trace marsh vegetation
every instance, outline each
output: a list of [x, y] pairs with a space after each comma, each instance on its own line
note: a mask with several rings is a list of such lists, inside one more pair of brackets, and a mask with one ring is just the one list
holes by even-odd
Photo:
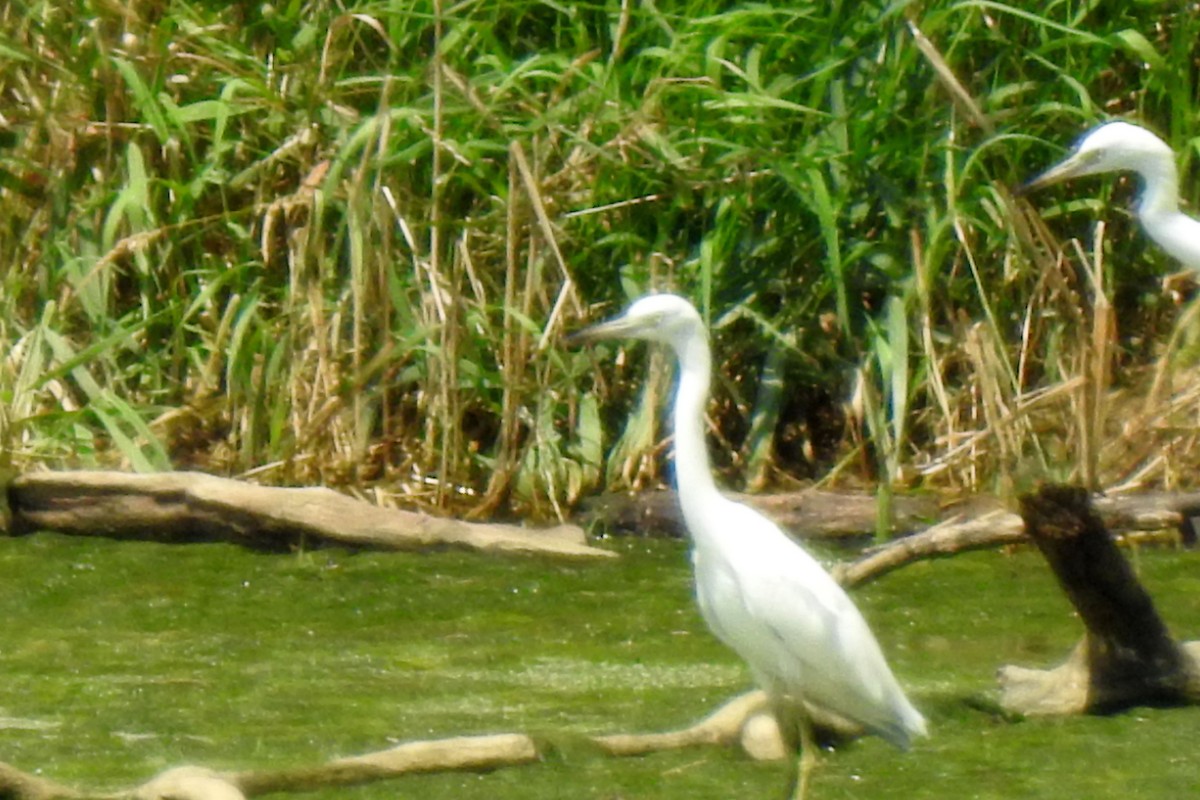
[[[275, 483], [323, 483], [393, 502], [493, 516], [561, 516], [583, 492], [652, 484], [661, 478], [663, 447], [651, 424], [666, 386], [653, 356], [563, 352], [558, 334], [651, 288], [677, 290], [693, 298], [714, 327], [720, 372], [710, 418], [729, 484], [756, 488], [821, 477], [835, 483], [1007, 493], [1029, 476], [1075, 477], [1098, 486], [1187, 484], [1196, 464], [1190, 420], [1200, 389], [1188, 371], [1156, 385], [1167, 340], [1194, 338], [1158, 281], [1173, 265], [1144, 242], [1124, 207], [1129, 181], [1093, 181], [1036, 198], [1047, 225], [1009, 193], [1100, 117], [1125, 114], [1158, 129], [1179, 152], [1185, 177], [1197, 151], [1195, 64], [1200, 18], [1187, 5], [1147, 3], [1113, 9], [1061, 3], [1044, 8], [945, 0], [916, 6], [596, 2], [204, 4], [19, 1], [0, 7], [0, 89], [5, 99], [0, 140], [0, 372], [2, 453], [17, 467], [119, 464], [139, 471], [188, 466]], [[1184, 178], [1185, 202], [1196, 203], [1197, 182]]]

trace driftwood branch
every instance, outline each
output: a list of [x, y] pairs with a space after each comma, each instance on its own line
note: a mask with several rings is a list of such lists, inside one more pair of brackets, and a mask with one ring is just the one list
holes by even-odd
[[1050, 486], [1021, 499], [1022, 514], [1029, 536], [1043, 554], [1086, 628], [1086, 635], [1064, 664], [1048, 671], [1009, 666], [1001, 669], [1002, 704], [1009, 710], [1030, 714], [1106, 713], [1137, 705], [1184, 704], [1200, 702], [1200, 664], [1195, 657], [1196, 647], [1180, 645], [1170, 635], [1147, 592], [1120, 551], [1085, 490], [1073, 487]]
[[48, 529], [70, 534], [171, 541], [230, 540], [253, 546], [277, 549], [319, 543], [402, 550], [458, 547], [488, 551], [528, 552], [580, 558], [610, 558], [613, 553], [587, 545], [583, 531], [572, 524], [537, 530], [502, 524], [472, 523], [372, 505], [324, 488], [285, 488], [261, 486], [194, 472], [140, 474], [100, 471], [30, 473], [14, 478], [6, 488], [11, 532], [19, 534]]
[[722, 706], [693, 726], [675, 731], [635, 734], [615, 734], [595, 737], [591, 740], [604, 752], [613, 756], [637, 756], [654, 752], [706, 745], [728, 746], [737, 742], [747, 721], [759, 713], [770, 710], [766, 694], [757, 690], [738, 697]]
[[[306, 792], [326, 788], [351, 786], [434, 772], [465, 771], [477, 772], [532, 764], [544, 758], [544, 747], [525, 733], [500, 734], [403, 743], [393, 748], [316, 765], [286, 769], [221, 772], [197, 766], [175, 767], [132, 789], [106, 794], [88, 793], [24, 772], [0, 761], [0, 798], [7, 800], [242, 800], [280, 792]], [[728, 746], [739, 744], [754, 758], [773, 759], [787, 755], [764, 693], [756, 691], [736, 697], [694, 725], [678, 731], [642, 734], [621, 734], [592, 737], [591, 742], [602, 752], [613, 757], [637, 756], [653, 752], [699, 746]]]
[[885, 546], [872, 550], [856, 561], [835, 566], [832, 573], [842, 586], [851, 587], [867, 582], [914, 561], [930, 558], [947, 556], [970, 550], [990, 548], [1026, 541], [1024, 526], [1019, 516], [1003, 511], [991, 511], [976, 519], [951, 519], [933, 526], [918, 534], [898, 539]]

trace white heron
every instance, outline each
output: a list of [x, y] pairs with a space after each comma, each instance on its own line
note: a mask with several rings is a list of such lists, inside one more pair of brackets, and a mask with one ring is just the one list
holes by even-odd
[[782, 728], [791, 721], [798, 727], [801, 753], [793, 778], [794, 797], [803, 798], [817, 756], [812, 727], [804, 702], [833, 711], [905, 750], [913, 737], [926, 734], [926, 723], [899, 686], [865, 620], [845, 592], [813, 557], [762, 514], [723, 496], [714, 483], [705, 440], [704, 412], [710, 384], [711, 354], [705, 327], [693, 304], [676, 295], [660, 294], [639, 298], [620, 316], [574, 334], [572, 342], [631, 337], [669, 345], [681, 367], [673, 409], [675, 481], [686, 526], [691, 536], [696, 597], [703, 617], [716, 636], [745, 659], [759, 685], [768, 693]]
[[1114, 121], [1099, 126], [1081, 138], [1067, 158], [1027, 183], [1024, 189], [1031, 190], [1074, 177], [1126, 170], [1137, 172], [1143, 185], [1136, 207], [1136, 215], [1148, 235], [1168, 253], [1189, 268], [1200, 271], [1200, 221], [1181, 212], [1179, 207], [1178, 176], [1174, 153], [1159, 137], [1142, 127], [1123, 121]]

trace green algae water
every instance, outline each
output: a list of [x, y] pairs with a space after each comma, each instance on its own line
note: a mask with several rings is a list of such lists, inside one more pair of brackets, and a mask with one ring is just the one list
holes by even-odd
[[[688, 725], [751, 685], [741, 662], [707, 633], [692, 602], [686, 548], [680, 542], [643, 540], [609, 543], [622, 557], [613, 563], [585, 564], [451, 552], [418, 555], [321, 550], [297, 554], [262, 554], [222, 544], [180, 546], [41, 535], [0, 541], [0, 760], [83, 788], [116, 789], [136, 784], [169, 767], [190, 762], [225, 770], [298, 765], [383, 748], [408, 740], [510, 731], [529, 732], [560, 744], [542, 763], [481, 774], [431, 775], [308, 795], [366, 798], [715, 798], [781, 796], [787, 777], [784, 763], [754, 763], [737, 751], [703, 748], [612, 760], [571, 742], [583, 734], [663, 730]], [[932, 736], [904, 754], [871, 737], [825, 754], [811, 793], [814, 798], [1163, 798], [1184, 796], [1200, 785], [1200, 765], [1191, 744], [1200, 728], [1200, 709], [1140, 709], [1111, 717], [1013, 720], [997, 711], [994, 672], [1003, 663], [1042, 667], [1062, 661], [1082, 630], [1037, 553], [977, 553], [910, 566], [854, 592], [909, 696], [930, 720]], [[1200, 554], [1156, 549], [1140, 553], [1136, 563], [1161, 612], [1179, 638], [1200, 638]]]

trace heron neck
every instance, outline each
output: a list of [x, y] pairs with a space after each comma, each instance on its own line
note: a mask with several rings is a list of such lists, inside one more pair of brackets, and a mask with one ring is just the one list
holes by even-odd
[[1155, 219], [1167, 218], [1179, 213], [1178, 176], [1177, 169], [1172, 156], [1165, 155], [1148, 161], [1138, 166], [1137, 171], [1142, 179], [1143, 189], [1137, 204], [1137, 214], [1144, 222]]
[[1147, 234], [1165, 251], [1191, 269], [1200, 270], [1200, 221], [1187, 216], [1179, 208], [1177, 171], [1172, 157], [1166, 156], [1138, 169], [1143, 183], [1143, 189], [1137, 205], [1136, 213]]
[[[705, 410], [708, 397], [712, 368], [710, 348], [702, 335], [688, 338], [686, 342], [674, 348], [680, 364], [680, 375], [674, 407], [674, 460], [676, 485], [685, 518], [695, 514], [702, 514], [712, 499], [721, 497], [713, 480], [705, 438]], [[706, 530], [708, 526], [689, 524], [691, 531]]]

